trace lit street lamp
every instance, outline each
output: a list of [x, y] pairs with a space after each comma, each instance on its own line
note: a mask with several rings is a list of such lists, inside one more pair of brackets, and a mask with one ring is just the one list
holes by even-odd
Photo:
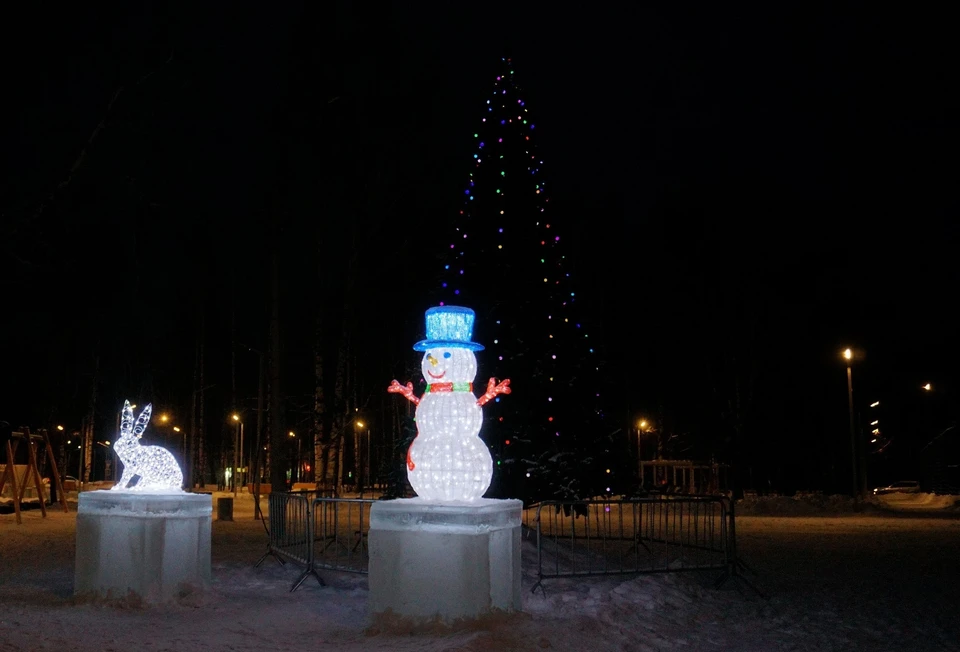
[[[367, 432], [366, 449], [363, 455], [363, 465], [357, 463], [358, 475], [363, 468], [363, 477], [359, 479], [358, 486], [359, 491], [362, 492], [365, 485], [370, 484], [370, 432], [368, 427]], [[366, 425], [363, 421], [357, 420], [354, 425], [359, 432], [358, 443], [358, 455], [362, 446], [362, 434]]]
[[923, 389], [927, 391], [932, 391], [932, 385], [929, 383], [927, 383], [923, 385], [922, 388]]
[[[186, 434], [184, 431], [181, 436], [181, 454], [185, 466], [186, 460]], [[173, 426], [172, 430], [176, 433], [181, 433], [181, 428], [177, 426]]]
[[[115, 450], [112, 449], [110, 440], [105, 440], [103, 441], [94, 441], [95, 444], [104, 448], [113, 453], [106, 453], [104, 473], [104, 480], [114, 480], [116, 476], [116, 467], [117, 463]], [[106, 477], [108, 468], [110, 477]]]
[[289, 430], [288, 437], [297, 439], [297, 453], [296, 470], [295, 474], [291, 474], [291, 483], [301, 481], [301, 439], [296, 436], [295, 432]]
[[854, 408], [852, 382], [852, 370], [853, 352], [851, 348], [847, 348], [842, 352], [842, 356], [846, 363], [847, 382], [848, 394], [849, 424], [851, 451], [852, 477], [853, 487], [853, 496], [856, 497], [860, 495], [857, 470], [857, 447], [855, 427]]
[[239, 414], [235, 413], [231, 415], [232, 420], [238, 425], [235, 431], [234, 452], [234, 460], [231, 478], [233, 484], [234, 496], [236, 497], [238, 493], [239, 474], [238, 469], [240, 463], [241, 451], [243, 444], [243, 423], [240, 418]]
[[644, 480], [643, 476], [642, 447], [642, 436], [652, 430], [651, 426], [645, 419], [641, 419], [637, 424], [637, 454], [638, 474], [638, 478], [642, 486]]

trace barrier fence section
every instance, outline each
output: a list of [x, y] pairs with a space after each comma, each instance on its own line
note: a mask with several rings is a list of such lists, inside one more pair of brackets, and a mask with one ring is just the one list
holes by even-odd
[[377, 501], [372, 499], [318, 498], [313, 501], [313, 521], [316, 525], [313, 547], [313, 568], [367, 574], [369, 561], [367, 542], [370, 508]]
[[542, 589], [544, 579], [594, 575], [655, 573], [689, 571], [720, 571], [724, 574], [717, 581], [718, 586], [736, 572], [736, 556], [732, 506], [726, 497], [687, 496], [683, 497], [657, 497], [628, 500], [545, 501], [528, 510], [525, 516], [527, 536], [536, 536], [538, 581], [531, 590]]
[[319, 569], [346, 572], [367, 573], [369, 560], [367, 546], [370, 506], [376, 501], [372, 499], [345, 499], [321, 496], [315, 491], [297, 492], [270, 492], [269, 497], [269, 523], [267, 551], [256, 564], [258, 568], [268, 556], [274, 556], [283, 566], [289, 560], [303, 567], [303, 571], [292, 586], [291, 592], [296, 590], [308, 576], [313, 575], [321, 585], [325, 584], [318, 572]]

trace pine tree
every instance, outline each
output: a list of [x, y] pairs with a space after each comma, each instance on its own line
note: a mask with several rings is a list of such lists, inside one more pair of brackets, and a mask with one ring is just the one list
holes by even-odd
[[514, 392], [486, 405], [482, 435], [495, 459], [495, 475], [490, 494], [528, 499], [582, 498], [607, 492], [614, 474], [608, 471], [611, 452], [610, 434], [600, 406], [599, 352], [577, 293], [565, 230], [553, 213], [535, 143], [536, 125], [526, 105], [525, 96], [516, 82], [511, 58], [504, 57], [477, 131], [463, 195], [463, 206], [446, 234], [434, 298], [438, 304], [471, 306], [477, 313], [474, 339], [487, 347], [478, 357], [477, 384], [485, 387], [488, 377], [510, 378]]

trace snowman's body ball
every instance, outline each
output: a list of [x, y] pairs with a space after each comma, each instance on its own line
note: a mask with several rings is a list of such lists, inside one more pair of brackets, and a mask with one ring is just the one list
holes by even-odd
[[464, 348], [440, 348], [427, 349], [421, 365], [424, 378], [429, 385], [453, 383], [452, 387], [439, 391], [428, 391], [421, 399], [416, 411], [418, 434], [410, 449], [410, 458], [414, 465], [407, 475], [416, 493], [423, 498], [442, 500], [472, 500], [480, 498], [489, 486], [492, 476], [492, 459], [485, 444], [478, 436], [482, 423], [482, 411], [469, 387], [476, 375], [476, 359], [472, 351]]

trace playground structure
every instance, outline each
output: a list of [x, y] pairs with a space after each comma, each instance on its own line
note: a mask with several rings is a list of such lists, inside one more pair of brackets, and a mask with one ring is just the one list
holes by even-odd
[[[0, 442], [5, 460], [0, 477], [0, 496], [9, 482], [17, 523], [22, 525], [21, 508], [30, 481], [32, 478], [43, 517], [46, 517], [46, 497], [38, 463], [38, 449], [44, 464], [49, 464], [51, 481], [64, 512], [68, 511], [62, 480], [56, 462], [47, 431], [42, 429], [37, 433], [31, 433], [29, 428], [23, 426], [21, 431], [14, 431]], [[27, 453], [27, 465], [15, 465], [16, 455], [21, 442], [25, 442]]]

